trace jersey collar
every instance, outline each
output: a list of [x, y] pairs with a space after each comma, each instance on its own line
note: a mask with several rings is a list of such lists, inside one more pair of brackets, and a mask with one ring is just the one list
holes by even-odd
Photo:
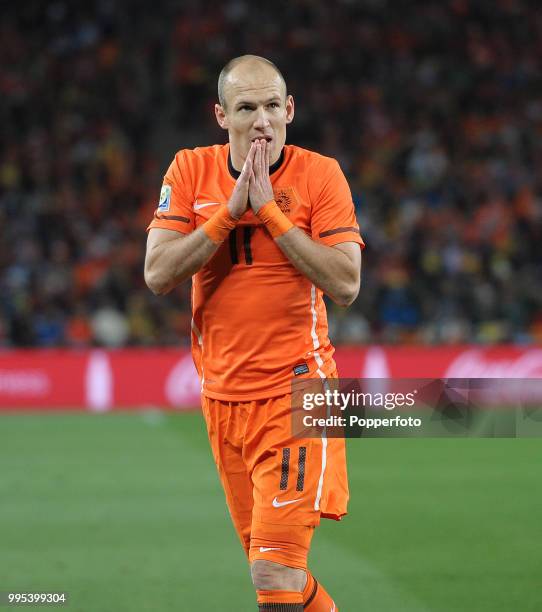
[[[284, 146], [281, 151], [280, 155], [276, 162], [269, 167], [269, 173], [270, 175], [277, 171], [281, 166], [284, 160]], [[234, 168], [232, 164], [230, 152], [228, 148], [228, 153], [227, 164], [230, 175], [235, 179], [239, 178], [241, 173]]]

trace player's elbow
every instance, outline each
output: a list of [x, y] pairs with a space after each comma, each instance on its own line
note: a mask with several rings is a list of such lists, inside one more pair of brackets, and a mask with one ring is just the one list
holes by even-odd
[[359, 282], [355, 283], [345, 283], [333, 297], [333, 300], [340, 306], [345, 308], [350, 306], [354, 302], [357, 297], [359, 293]]
[[160, 272], [160, 271], [153, 268], [146, 267], [144, 273], [144, 277], [147, 287], [151, 290], [153, 294], [159, 296], [167, 294], [170, 290], [171, 287], [164, 277]]

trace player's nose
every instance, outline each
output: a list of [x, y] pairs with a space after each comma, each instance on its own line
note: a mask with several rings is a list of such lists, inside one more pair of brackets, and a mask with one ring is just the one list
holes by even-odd
[[265, 110], [263, 107], [258, 108], [254, 124], [254, 128], [267, 128], [270, 124], [269, 119]]

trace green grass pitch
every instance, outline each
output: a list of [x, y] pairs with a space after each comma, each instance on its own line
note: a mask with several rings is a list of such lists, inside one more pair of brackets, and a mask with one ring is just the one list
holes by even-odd
[[[77, 413], [69, 414], [5, 414], [0, 417], [0, 591], [68, 591], [70, 612], [90, 612], [255, 611], [256, 605], [244, 557], [230, 522], [199, 414], [136, 413], [96, 415]], [[525, 612], [542, 610], [542, 447], [540, 439], [369, 439], [348, 441], [351, 494], [350, 513], [340, 524], [325, 520], [315, 535], [310, 563], [313, 571], [334, 596], [342, 612]]]

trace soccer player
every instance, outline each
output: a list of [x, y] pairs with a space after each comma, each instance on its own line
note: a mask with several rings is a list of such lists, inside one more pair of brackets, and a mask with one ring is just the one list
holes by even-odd
[[194, 362], [202, 383], [202, 406], [212, 450], [234, 524], [249, 561], [260, 611], [338, 611], [332, 598], [307, 569], [307, 558], [314, 529], [323, 517], [338, 520], [346, 513], [348, 490], [344, 439], [295, 438], [291, 430], [291, 382], [293, 377], [337, 377], [332, 348], [328, 335], [323, 292], [343, 307], [351, 304], [359, 292], [362, 242], [349, 188], [337, 161], [286, 143], [286, 126], [294, 119], [294, 101], [277, 66], [262, 57], [248, 55], [232, 59], [220, 73], [215, 113], [219, 126], [228, 132], [228, 144], [179, 151], [166, 172], [157, 210], [149, 227], [144, 279], [155, 294], [164, 294], [192, 276], [192, 342]]

